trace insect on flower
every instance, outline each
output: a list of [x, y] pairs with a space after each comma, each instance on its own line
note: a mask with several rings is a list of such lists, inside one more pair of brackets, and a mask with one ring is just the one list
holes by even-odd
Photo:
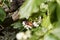
[[28, 29], [33, 27], [33, 23], [30, 21], [23, 21], [22, 23], [25, 28]]

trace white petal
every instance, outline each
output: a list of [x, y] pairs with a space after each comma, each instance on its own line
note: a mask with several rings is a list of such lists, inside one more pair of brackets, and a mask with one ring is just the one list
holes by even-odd
[[20, 32], [16, 34], [16, 38], [19, 40], [21, 40], [24, 34], [23, 32]]
[[31, 36], [31, 31], [29, 29], [27, 32], [26, 30], [26, 34], [29, 39]]
[[33, 22], [33, 24], [36, 28], [37, 27], [39, 26], [37, 22]]
[[26, 40], [27, 40], [28, 36], [27, 38], [27, 35], [23, 35], [23, 39]]
[[31, 26], [27, 25], [26, 25], [23, 27], [27, 29], [32, 28]]
[[24, 23], [26, 22], [24, 21], [22, 22], [23, 26], [27, 24]]

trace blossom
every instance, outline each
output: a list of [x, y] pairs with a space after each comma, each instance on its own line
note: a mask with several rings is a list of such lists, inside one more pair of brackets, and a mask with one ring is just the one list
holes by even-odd
[[33, 24], [33, 26], [38, 27], [40, 25], [38, 23], [34, 21]]
[[16, 34], [16, 36], [17, 40], [26, 40], [31, 37], [31, 32], [32, 31], [28, 30], [24, 33], [25, 32], [20, 32]]

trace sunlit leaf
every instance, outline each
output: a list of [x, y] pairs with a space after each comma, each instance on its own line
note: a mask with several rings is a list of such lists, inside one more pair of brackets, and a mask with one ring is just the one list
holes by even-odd
[[36, 0], [38, 1], [34, 0], [26, 0], [25, 2], [20, 8], [19, 12], [20, 18], [27, 18], [28, 19], [30, 17], [32, 13], [37, 12], [38, 12], [39, 8], [39, 5], [37, 5], [41, 3], [45, 1], [43, 0]]
[[53, 28], [53, 26], [50, 21], [50, 16], [44, 16], [44, 17], [41, 24], [44, 28], [45, 27], [49, 29]]
[[60, 5], [60, 0], [56, 0], [59, 5]]

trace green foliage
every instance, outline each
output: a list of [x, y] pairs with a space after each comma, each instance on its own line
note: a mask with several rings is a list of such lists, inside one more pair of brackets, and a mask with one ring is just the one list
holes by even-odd
[[[24, 27], [25, 25], [23, 26], [23, 24], [22, 24], [24, 18], [26, 18], [26, 21], [27, 21], [26, 24], [30, 23], [28, 21], [35, 21], [38, 20], [39, 16], [41, 16], [41, 23], [39, 24], [39, 27], [37, 27], [35, 28], [32, 26], [31, 32], [32, 32], [32, 37], [27, 40], [60, 40], [60, 31], [59, 30], [60, 30], [60, 0], [25, 0], [25, 2], [23, 3], [23, 5], [19, 8], [19, 11], [18, 14], [19, 14], [19, 20], [22, 19], [22, 21], [17, 21], [10, 25], [13, 26], [13, 28], [21, 30], [24, 29]], [[0, 19], [1, 21], [4, 21], [4, 19], [5, 19], [6, 15], [5, 11], [2, 9], [2, 7], [0, 7]], [[7, 4], [8, 2], [5, 2]], [[9, 4], [8, 4], [9, 5]], [[41, 6], [42, 5], [42, 6]], [[22, 19], [23, 18], [23, 19]], [[37, 18], [37, 19], [36, 18]], [[27, 23], [28, 22], [28, 23]], [[32, 23], [33, 23], [33, 22]]]
[[2, 0], [3, 4], [4, 3], [9, 7], [10, 7], [10, 3], [9, 0]]
[[59, 40], [57, 37], [52, 34], [47, 34], [44, 36], [44, 40]]
[[5, 12], [2, 8], [1, 6], [0, 8], [0, 20], [3, 21], [4, 21], [5, 17], [6, 17], [6, 13]]
[[[44, 17], [41, 24], [42, 26], [47, 28], [48, 29], [54, 28], [53, 27], [50, 21], [50, 17], [48, 16], [44, 16]], [[48, 22], [47, 23], [47, 21], [48, 21]]]
[[60, 28], [60, 27], [57, 27], [54, 29], [53, 30], [51, 33], [55, 35], [56, 37], [60, 39], [60, 30], [59, 32]]
[[39, 5], [43, 2], [45, 1], [43, 0], [36, 0], [38, 1], [34, 0], [26, 0], [25, 2], [20, 8], [19, 12], [20, 18], [27, 18], [28, 19], [31, 15], [32, 13], [40, 11], [39, 10]]
[[37, 27], [39, 28], [34, 28], [30, 31], [32, 31], [32, 37], [28, 40], [39, 40], [41, 37], [42, 39], [42, 37], [44, 34], [41, 28], [42, 27]]
[[23, 27], [21, 22], [19, 21], [16, 22], [10, 25], [14, 27], [12, 28], [18, 29], [22, 29]]
[[[32, 31], [32, 37], [29, 39], [28, 40], [60, 40], [60, 31], [59, 30], [60, 30], [60, 28], [57, 27], [60, 27], [60, 4], [58, 0], [51, 0], [51, 1], [47, 1], [47, 0], [38, 0], [36, 1], [36, 0], [26, 0], [23, 5], [20, 7], [19, 14], [21, 16], [19, 17], [21, 19], [21, 18], [32, 19], [32, 21], [36, 20], [36, 18], [38, 18], [40, 16], [44, 17], [42, 19], [41, 25], [38, 27], [37, 28], [33, 28], [31, 30]], [[20, 26], [18, 27], [18, 25], [14, 24], [18, 29]], [[41, 6], [41, 4], [43, 5], [42, 7], [40, 7]], [[44, 6], [46, 6], [47, 5], [47, 7], [46, 8]], [[35, 13], [35, 14], [32, 14]], [[43, 3], [43, 4], [42, 3]], [[38, 20], [38, 19], [37, 20]]]

